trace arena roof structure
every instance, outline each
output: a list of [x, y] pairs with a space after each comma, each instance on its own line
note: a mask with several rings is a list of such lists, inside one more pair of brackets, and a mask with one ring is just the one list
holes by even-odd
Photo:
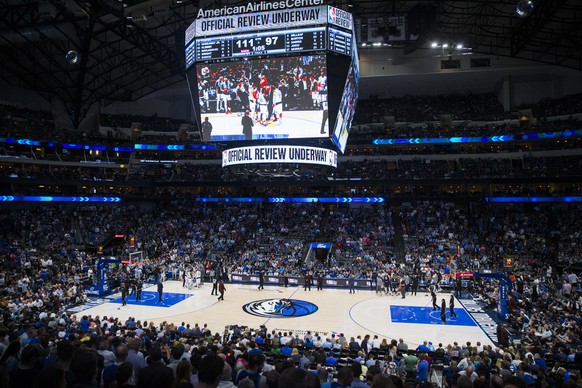
[[[47, 97], [56, 95], [66, 103], [74, 123], [79, 123], [94, 102], [134, 101], [157, 90], [184, 80], [184, 30], [195, 19], [198, 9], [244, 4], [248, 1], [148, 0], [0, 0], [0, 78], [11, 85], [34, 90]], [[408, 1], [404, 0], [375, 1], [365, 0], [342, 0], [329, 2], [353, 13], [361, 28], [366, 28], [371, 18], [377, 23], [386, 17], [386, 26], [377, 30], [390, 35], [389, 17], [403, 16], [407, 18], [407, 39], [399, 41], [397, 46], [409, 53], [436, 40], [462, 40], [476, 52], [491, 55], [511, 57], [582, 70], [582, 8], [577, 0]]]

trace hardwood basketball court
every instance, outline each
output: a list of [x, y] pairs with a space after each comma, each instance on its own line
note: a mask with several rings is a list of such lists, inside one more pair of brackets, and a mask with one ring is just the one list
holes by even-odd
[[[404, 300], [398, 295], [383, 295], [367, 289], [361, 289], [351, 295], [347, 289], [331, 289], [304, 291], [303, 287], [293, 287], [265, 286], [264, 290], [258, 290], [257, 285], [243, 284], [226, 284], [225, 301], [219, 301], [211, 293], [212, 285], [207, 283], [198, 288], [188, 289], [182, 287], [182, 282], [167, 280], [164, 284], [164, 302], [159, 304], [156, 285], [144, 289], [143, 301], [137, 303], [132, 295], [128, 300], [128, 305], [122, 307], [116, 294], [107, 302], [77, 313], [78, 317], [84, 315], [114, 316], [124, 321], [129, 317], [158, 324], [165, 321], [175, 323], [208, 324], [209, 330], [223, 332], [226, 325], [239, 325], [257, 328], [263, 324], [271, 331], [292, 331], [300, 334], [308, 330], [321, 333], [344, 333], [346, 337], [369, 334], [389, 340], [402, 338], [412, 347], [426, 341], [432, 341], [436, 346], [440, 341], [444, 346], [455, 341], [462, 345], [468, 341], [473, 343], [492, 344], [491, 340], [458, 300], [454, 303], [459, 319], [449, 319], [447, 310], [447, 325], [442, 325], [439, 311], [434, 311], [428, 293], [420, 292], [415, 296], [407, 295]], [[448, 305], [450, 293], [439, 293], [439, 305], [443, 297]]]

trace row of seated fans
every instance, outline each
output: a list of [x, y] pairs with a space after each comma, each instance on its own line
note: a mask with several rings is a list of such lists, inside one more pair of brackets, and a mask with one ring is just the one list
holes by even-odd
[[[430, 96], [410, 96], [386, 99], [361, 99], [356, 109], [354, 136], [365, 138], [384, 137], [430, 137], [475, 136], [562, 130], [568, 130], [580, 125], [578, 121], [572, 118], [555, 121], [544, 119], [559, 116], [568, 116], [582, 112], [582, 104], [578, 95], [567, 96], [560, 99], [545, 99], [535, 104], [520, 107], [520, 109], [531, 109], [537, 121], [533, 126], [524, 127], [505, 123], [472, 125], [471, 122], [490, 122], [517, 117], [517, 113], [513, 114], [504, 111], [494, 94], [479, 94], [448, 95]], [[55, 127], [55, 121], [51, 112], [26, 108], [7, 104], [0, 104], [0, 137], [25, 138], [42, 141], [91, 143], [129, 145], [128, 134], [119, 133], [119, 128], [130, 128], [133, 122], [141, 123], [142, 135], [151, 132], [168, 132], [168, 136], [146, 136], [140, 141], [148, 143], [174, 143], [178, 140], [177, 133], [184, 121], [164, 117], [123, 114], [101, 114], [99, 126], [113, 129], [104, 133], [73, 131]], [[396, 122], [411, 123], [428, 123], [421, 126], [410, 126], [386, 129], [384, 125], [374, 126], [369, 123], [383, 123], [386, 116], [394, 116]], [[429, 123], [441, 121], [441, 114], [450, 114], [453, 120], [466, 122], [459, 126], [444, 127]]]
[[[581, 159], [577, 154], [571, 156], [550, 156], [528, 157], [516, 159], [499, 157], [495, 158], [462, 158], [440, 159], [423, 158], [390, 160], [384, 160], [371, 158], [361, 161], [342, 161], [335, 170], [321, 169], [319, 178], [332, 179], [357, 178], [364, 180], [389, 179], [474, 179], [536, 177], [559, 177], [578, 176], [582, 168]], [[205, 165], [191, 163], [184, 165], [147, 165], [135, 166], [129, 169], [121, 168], [108, 168], [57, 166], [34, 164], [5, 164], [0, 166], [0, 175], [5, 177], [30, 179], [49, 178], [58, 181], [147, 181], [172, 182], [221, 180], [228, 182], [245, 180], [249, 172], [241, 168], [234, 167], [226, 170], [217, 164]], [[273, 175], [261, 177], [257, 175], [256, 180], [273, 179]], [[284, 179], [290, 178], [285, 175]]]

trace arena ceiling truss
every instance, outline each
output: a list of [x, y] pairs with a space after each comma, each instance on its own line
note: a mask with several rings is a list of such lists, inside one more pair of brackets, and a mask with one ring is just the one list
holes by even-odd
[[[56, 95], [67, 104], [73, 123], [79, 123], [94, 102], [133, 101], [167, 86], [184, 80], [183, 31], [194, 19], [199, 8], [244, 4], [248, 1], [172, 0], [0, 0], [0, 76], [2, 80], [16, 86], [35, 90], [49, 98]], [[462, 40], [478, 53], [511, 57], [582, 70], [582, 8], [577, 0], [532, 0], [534, 9], [530, 16], [520, 17], [516, 14], [517, 0], [448, 1], [364, 0], [337, 0], [329, 3], [351, 11], [364, 27], [370, 18], [407, 16], [409, 27], [417, 38], [399, 44], [407, 54], [435, 40]], [[70, 51], [80, 53], [75, 64], [64, 57]]]

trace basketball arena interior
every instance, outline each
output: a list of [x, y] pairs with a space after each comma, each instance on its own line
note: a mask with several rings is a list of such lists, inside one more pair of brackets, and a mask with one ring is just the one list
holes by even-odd
[[578, 0], [256, 0], [0, 0], [0, 387], [38, 388], [375, 387], [543, 388], [581, 386], [582, 148], [582, 6]]

